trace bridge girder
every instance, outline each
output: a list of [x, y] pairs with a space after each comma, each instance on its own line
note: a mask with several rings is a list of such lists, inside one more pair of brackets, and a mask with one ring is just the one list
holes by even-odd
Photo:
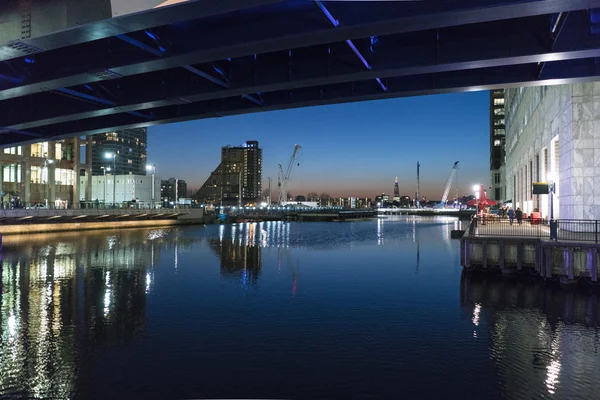
[[[432, 2], [427, 5], [399, 3], [361, 3], [359, 17], [332, 2], [327, 5], [344, 24], [334, 29], [315, 4], [303, 2], [300, 9], [290, 6], [298, 2], [253, 1], [248, 8], [233, 0], [223, 3], [223, 9], [213, 8], [203, 22], [178, 20], [191, 3], [172, 7], [168, 18], [179, 21], [162, 25], [139, 22], [156, 11], [138, 14], [137, 31], [123, 24], [117, 32], [121, 39], [108, 35], [93, 42], [86, 42], [0, 63], [0, 108], [7, 111], [0, 115], [0, 145], [35, 140], [30, 137], [55, 138], [193, 119], [332, 103], [523, 85], [579, 81], [599, 75], [594, 59], [600, 56], [600, 40], [592, 32], [588, 7], [600, 5], [600, 0], [577, 0], [513, 1], [488, 0], [486, 8], [472, 9], [472, 2], [465, 2], [463, 8], [444, 9], [448, 3]], [[562, 22], [560, 36], [551, 33], [552, 14], [569, 11], [569, 18]], [[372, 67], [366, 71], [346, 42], [349, 38]], [[235, 20], [241, 29], [237, 32], [225, 32]], [[381, 78], [388, 91], [383, 93], [375, 78]], [[219, 30], [215, 40], [202, 33]], [[65, 97], [65, 92], [80, 94]]]

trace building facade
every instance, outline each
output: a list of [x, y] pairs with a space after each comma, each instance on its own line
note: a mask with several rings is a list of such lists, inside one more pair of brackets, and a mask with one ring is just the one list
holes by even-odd
[[[124, 203], [134, 203], [138, 204], [142, 207], [148, 207], [152, 208], [158, 203], [160, 203], [160, 180], [154, 180], [154, 191], [152, 187], [152, 176], [127, 174], [125, 175], [112, 175], [92, 176], [91, 181], [91, 201], [92, 207], [95, 205], [116, 205], [120, 206]], [[88, 186], [88, 179], [81, 178], [80, 183], [82, 191], [86, 191]], [[81, 201], [85, 200], [82, 195]]]
[[[93, 136], [92, 167], [92, 175], [104, 175], [103, 168], [111, 168], [112, 172], [117, 175], [131, 174], [134, 175], [146, 175], [147, 155], [147, 128], [136, 128], [113, 132], [109, 132]], [[116, 155], [115, 159], [107, 158], [107, 155]]]
[[489, 197], [499, 202], [506, 200], [505, 169], [506, 126], [505, 125], [505, 89], [490, 90], [490, 186]]
[[538, 181], [555, 182], [555, 190], [553, 212], [554, 218], [595, 220], [600, 218], [600, 113], [594, 105], [600, 103], [600, 82], [579, 84], [510, 89], [506, 93], [507, 134], [506, 139], [506, 179], [508, 198], [512, 199], [514, 207], [520, 207], [526, 214], [538, 208], [544, 217], [549, 217], [549, 195], [532, 195], [532, 183]]
[[44, 142], [2, 149], [0, 153], [0, 187], [1, 203], [3, 207], [25, 207], [37, 204], [41, 204], [48, 208], [57, 208], [78, 207], [80, 200], [91, 200], [91, 193], [80, 186], [81, 179], [86, 181], [91, 178], [91, 136], [84, 139], [76, 138], [65, 140]]
[[170, 178], [167, 180], [162, 180], [160, 186], [160, 197], [162, 203], [177, 203], [179, 199], [186, 198], [187, 194], [187, 185], [186, 181], [180, 179]]
[[232, 204], [243, 203], [254, 203], [261, 197], [262, 167], [262, 152], [257, 141], [248, 141], [239, 147], [226, 146], [221, 149], [221, 162], [199, 190], [196, 195], [197, 200], [204, 203]]

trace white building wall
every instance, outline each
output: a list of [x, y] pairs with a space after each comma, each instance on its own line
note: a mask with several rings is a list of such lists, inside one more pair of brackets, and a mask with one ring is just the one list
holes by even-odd
[[[554, 198], [554, 217], [565, 219], [600, 219], [600, 82], [579, 84], [529, 88], [508, 90], [506, 95], [507, 131], [506, 182], [507, 198], [512, 199], [514, 208], [519, 207], [528, 214], [539, 205], [540, 211], [545, 218], [549, 216], [549, 200], [547, 195], [535, 196], [531, 194], [532, 181], [548, 181], [553, 175], [556, 183], [556, 194]], [[536, 169], [539, 164], [539, 179], [536, 179]], [[531, 164], [534, 169], [532, 177], [530, 170]]]
[[[92, 176], [92, 201], [95, 202], [96, 200], [100, 203], [113, 204], [113, 192], [114, 194], [114, 203], [119, 204], [128, 201], [136, 200], [136, 202], [148, 204], [152, 203], [152, 175], [117, 175], [115, 176], [108, 175], [104, 176]], [[160, 178], [155, 176], [154, 183], [154, 194], [155, 203], [160, 203]], [[85, 193], [85, 188], [87, 184], [87, 180], [83, 176], [80, 181], [82, 189], [82, 193]]]

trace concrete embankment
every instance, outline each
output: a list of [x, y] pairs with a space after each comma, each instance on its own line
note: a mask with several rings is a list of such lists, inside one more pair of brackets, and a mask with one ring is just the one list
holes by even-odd
[[[22, 218], [18, 221], [12, 221], [0, 224], [0, 234], [6, 235], [17, 234], [44, 233], [89, 230], [112, 229], [153, 227], [199, 224], [204, 224], [202, 209], [192, 209], [182, 213], [169, 213], [162, 215], [154, 213], [143, 214], [137, 213], [126, 215], [123, 212], [115, 213], [116, 212], [102, 211], [108, 213], [100, 216], [87, 214], [83, 211], [73, 218], [67, 219], [61, 218], [61, 220], [44, 218], [34, 216], [26, 220]], [[80, 217], [84, 216], [89, 219], [87, 221]], [[97, 219], [104, 217], [101, 221]], [[142, 219], [149, 216], [150, 218]], [[129, 217], [129, 220], [124, 220]]]

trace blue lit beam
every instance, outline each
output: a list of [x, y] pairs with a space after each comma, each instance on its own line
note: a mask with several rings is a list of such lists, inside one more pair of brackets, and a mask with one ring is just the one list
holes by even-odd
[[[190, 65], [184, 65], [183, 68], [203, 78], [224, 88], [230, 88], [230, 84], [227, 82], [214, 77]], [[141, 42], [126, 35], [118, 35], [117, 37], [122, 40], [132, 45], [157, 56], [162, 56], [163, 52], [155, 49]], [[244, 94], [242, 97], [260, 106], [264, 104], [262, 101], [250, 95]], [[156, 41], [158, 41], [158, 39], [155, 35], [148, 31], [145, 31], [147, 35]]]
[[14, 133], [12, 134], [17, 134], [25, 136], [33, 137], [38, 138], [44, 136], [38, 133], [35, 133], [19, 130], [8, 128], [4, 128], [0, 127], [0, 135], [9, 134]]
[[164, 53], [159, 50], [145, 44], [138, 40], [126, 35], [117, 35], [116, 37], [121, 40], [145, 51], [160, 57]]
[[[66, 95], [72, 97], [85, 100], [93, 103], [97, 103], [113, 107], [117, 106], [117, 104], [109, 100], [100, 97], [77, 91], [67, 88], [61, 88], [56, 91]], [[136, 111], [129, 111], [128, 113], [134, 116], [147, 119], [152, 119], [151, 115], [146, 114]]]
[[[564, 26], [569, 15], [569, 12], [561, 12], [557, 14], [555, 19], [552, 24], [550, 31], [551, 36], [552, 40], [550, 48], [553, 50], [555, 46], [557, 40], [561, 33]], [[546, 65], [546, 61], [538, 64], [538, 68], [536, 76], [539, 80], [542, 76], [543, 71]]]
[[[372, 70], [372, 66], [368, 62], [356, 47], [350, 38], [345, 40], [345, 41], [350, 48], [355, 54], [367, 70]], [[317, 5], [332, 24], [336, 28], [340, 26], [340, 22], [336, 19], [333, 16], [320, 0], [314, 0]], [[387, 87], [386, 87], [378, 76], [375, 80], [380, 86], [384, 92], [387, 91]]]

